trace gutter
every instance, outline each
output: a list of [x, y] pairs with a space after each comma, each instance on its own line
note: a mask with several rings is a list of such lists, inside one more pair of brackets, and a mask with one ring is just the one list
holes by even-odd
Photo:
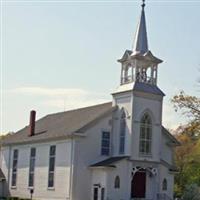
[[18, 142], [14, 141], [11, 142], [7, 141], [9, 142], [4, 142], [1, 144], [2, 146], [17, 145], [21, 145], [37, 143], [43, 143], [51, 141], [59, 140], [63, 140], [67, 139], [72, 138], [73, 135], [71, 134], [67, 135], [59, 136], [56, 137], [44, 138], [37, 138], [36, 139], [37, 135], [31, 137], [31, 140], [30, 138], [26, 138], [26, 140], [22, 141], [16, 141]]

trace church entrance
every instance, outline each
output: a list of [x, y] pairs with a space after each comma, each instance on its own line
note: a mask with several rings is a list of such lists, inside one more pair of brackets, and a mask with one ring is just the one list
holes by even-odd
[[93, 200], [105, 200], [105, 188], [104, 187], [94, 186], [93, 189]]
[[131, 186], [131, 198], [145, 198], [146, 184], [146, 171], [144, 170], [140, 170], [142, 171], [137, 171], [134, 175], [132, 179]]
[[98, 187], [94, 187], [93, 192], [93, 200], [98, 200], [98, 195], [99, 191], [98, 193]]

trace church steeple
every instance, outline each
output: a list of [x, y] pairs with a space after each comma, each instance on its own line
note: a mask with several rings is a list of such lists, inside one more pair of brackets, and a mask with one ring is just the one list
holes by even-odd
[[130, 50], [126, 50], [122, 58], [118, 60], [122, 65], [121, 74], [121, 85], [127, 84], [133, 82], [141, 82], [146, 84], [157, 85], [157, 70], [158, 64], [162, 62], [163, 61], [159, 59], [152, 54], [148, 47], [148, 43], [146, 26], [145, 11], [145, 0], [143, 0], [142, 9], [139, 22], [136, 31], [133, 48], [130, 52]]
[[137, 53], [143, 54], [147, 52], [148, 52], [148, 43], [147, 34], [146, 25], [145, 12], [144, 7], [145, 9], [145, 0], [143, 0], [142, 9], [140, 18], [136, 32], [134, 40], [133, 49], [133, 54], [139, 54]]

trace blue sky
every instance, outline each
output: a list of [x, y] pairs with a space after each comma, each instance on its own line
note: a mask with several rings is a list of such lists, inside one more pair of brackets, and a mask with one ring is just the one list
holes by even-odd
[[[31, 109], [36, 109], [38, 118], [47, 114], [103, 102], [110, 101], [111, 97], [110, 93], [119, 85], [120, 73], [120, 65], [116, 60], [121, 57], [126, 49], [131, 49], [136, 28], [141, 10], [140, 1], [56, 1], [8, 1], [3, 1], [2, 26], [2, 71], [3, 115], [1, 132], [15, 131], [29, 124], [29, 113]], [[175, 113], [169, 101], [171, 97], [182, 89], [190, 95], [199, 95], [196, 81], [200, 76], [199, 70], [200, 66], [200, 45], [199, 41], [200, 29], [198, 23], [200, 19], [200, 1], [147, 1], [146, 11], [147, 29], [150, 50], [158, 57], [165, 61], [159, 66], [158, 79], [158, 85], [167, 95], [164, 100], [163, 123], [170, 128], [174, 128], [185, 121], [183, 117]]]

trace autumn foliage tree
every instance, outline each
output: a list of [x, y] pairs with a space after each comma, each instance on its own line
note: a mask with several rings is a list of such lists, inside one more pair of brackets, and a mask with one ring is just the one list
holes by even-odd
[[192, 185], [195, 184], [200, 187], [200, 98], [192, 96], [185, 94], [183, 91], [179, 94], [174, 96], [172, 100], [176, 111], [179, 111], [189, 119], [187, 124], [182, 126], [178, 129], [176, 137], [180, 141], [182, 145], [176, 149], [176, 154], [175, 158], [176, 164], [180, 172], [175, 176], [175, 191], [178, 196], [182, 196], [182, 195], [187, 188]]
[[176, 111], [179, 111], [188, 118], [188, 123], [189, 124], [185, 125], [184, 132], [185, 134], [189, 134], [192, 137], [200, 137], [200, 98], [199, 98], [195, 96], [191, 96], [186, 94], [182, 91], [181, 90], [180, 94], [174, 96], [172, 100], [172, 102], [174, 106]]

